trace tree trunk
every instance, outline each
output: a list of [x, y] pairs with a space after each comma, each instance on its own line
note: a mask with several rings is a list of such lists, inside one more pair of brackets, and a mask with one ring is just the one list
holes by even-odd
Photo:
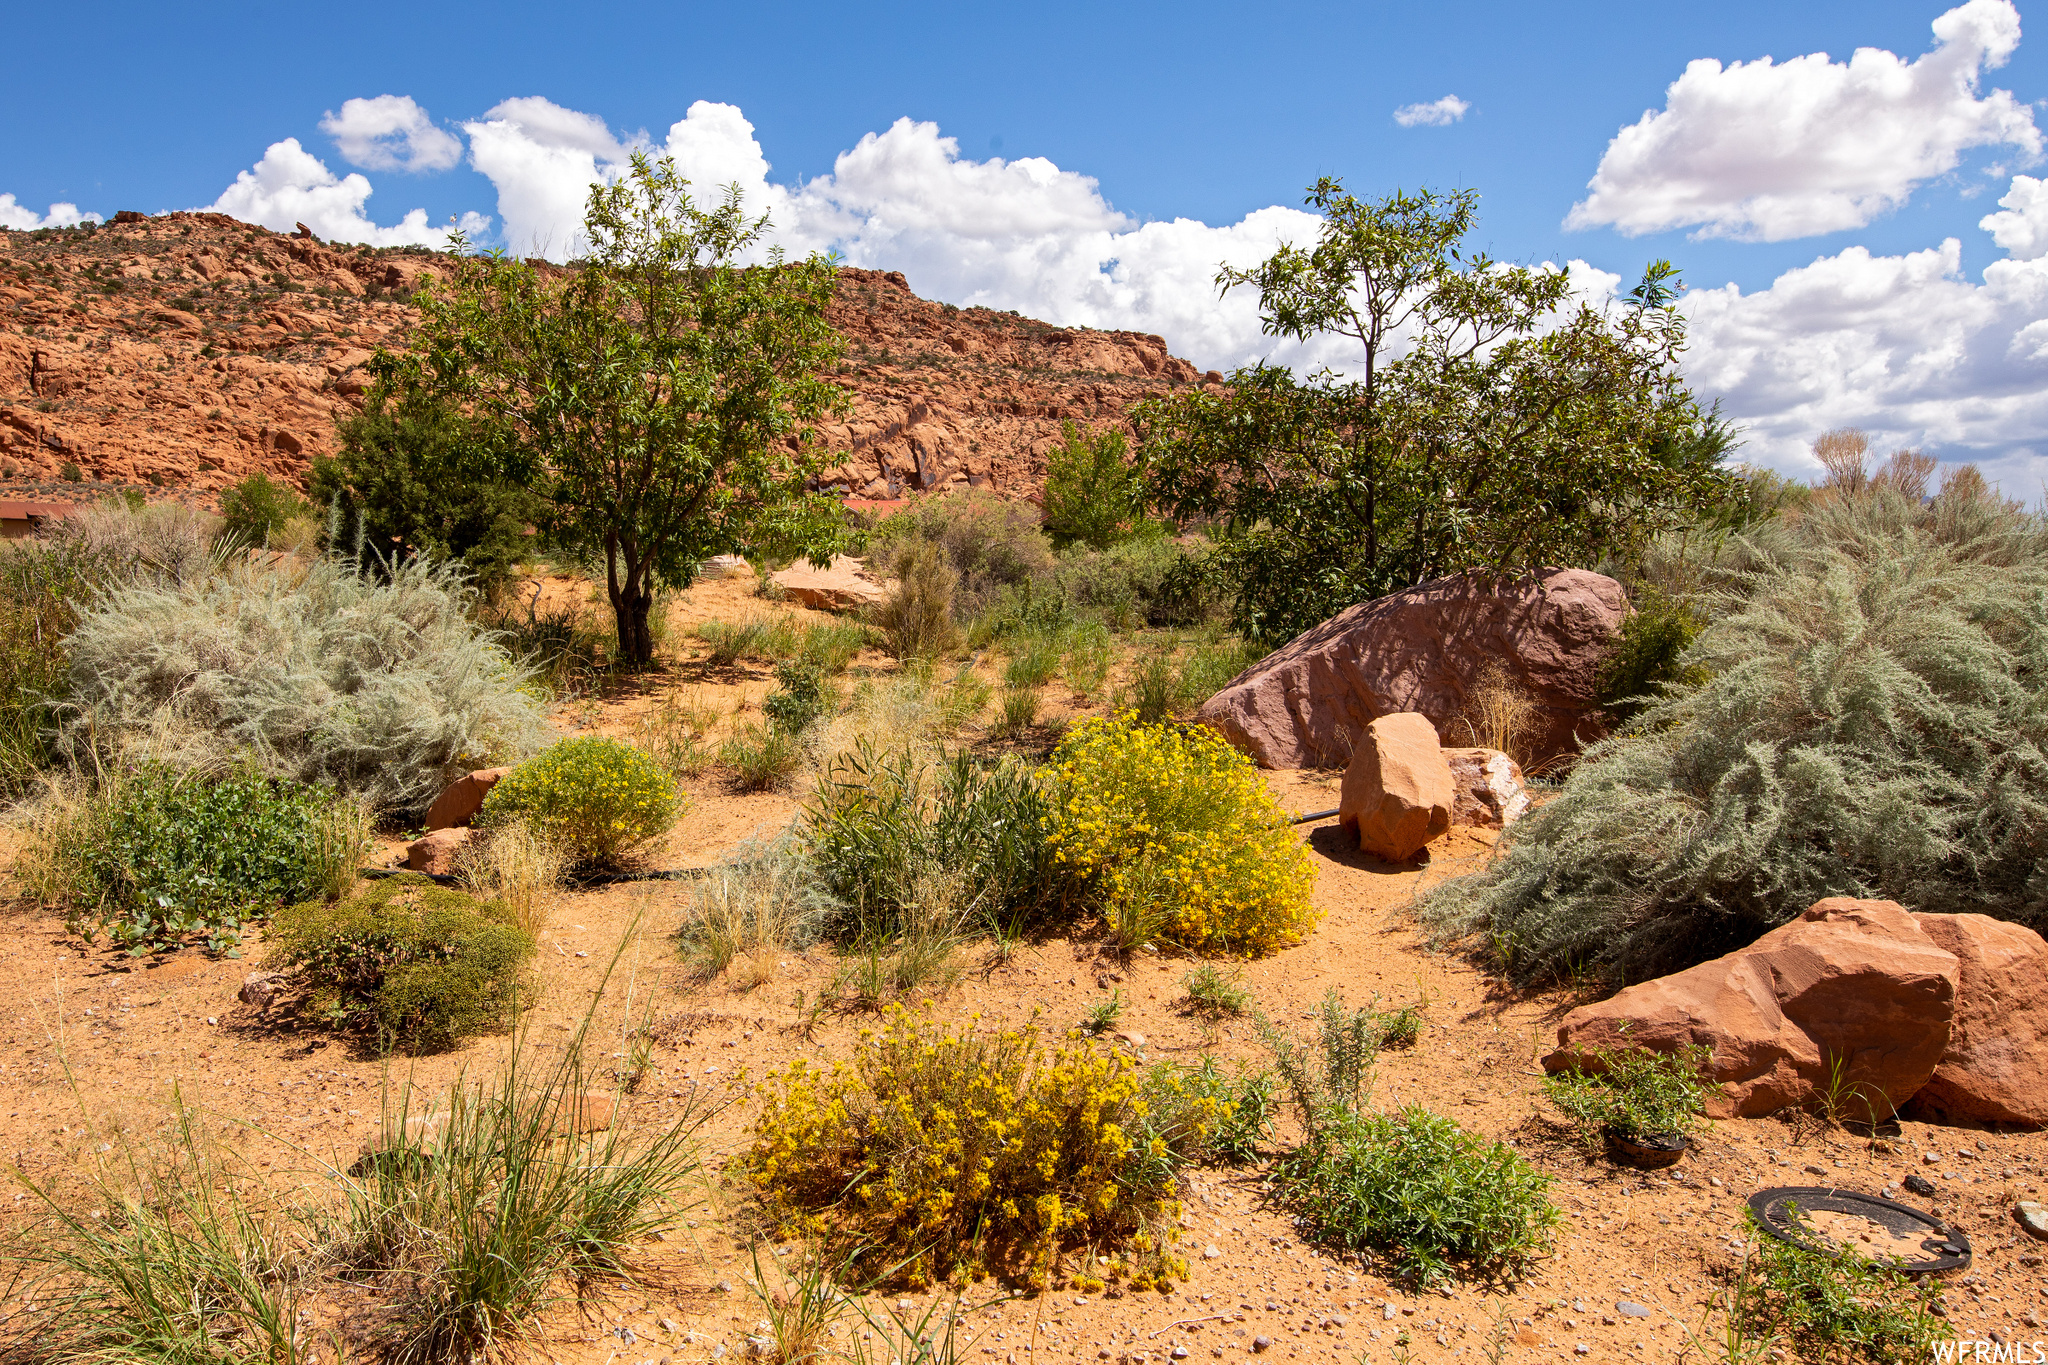
[[615, 614], [619, 658], [634, 668], [645, 667], [652, 662], [653, 645], [649, 619], [654, 594], [647, 582], [647, 565], [628, 562], [622, 581], [619, 571], [615, 546], [607, 546], [607, 583], [608, 595]]

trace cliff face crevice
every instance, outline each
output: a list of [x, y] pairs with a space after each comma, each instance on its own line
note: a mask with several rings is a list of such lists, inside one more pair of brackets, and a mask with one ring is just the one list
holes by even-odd
[[[60, 494], [68, 465], [85, 484], [159, 487], [205, 496], [257, 470], [295, 481], [335, 445], [334, 421], [358, 406], [370, 380], [364, 366], [379, 346], [401, 348], [416, 316], [409, 297], [425, 278], [446, 273], [449, 258], [426, 250], [354, 248], [265, 231], [215, 213], [124, 215], [96, 231], [0, 232], [0, 487]], [[830, 318], [848, 340], [845, 361], [833, 377], [849, 394], [849, 410], [818, 433], [832, 458], [820, 484], [860, 498], [891, 498], [922, 490], [980, 486], [1011, 496], [1035, 496], [1063, 422], [1123, 425], [1137, 402], [1220, 377], [1200, 374], [1151, 334], [1061, 327], [987, 308], [961, 309], [917, 297], [901, 273], [844, 269]]]

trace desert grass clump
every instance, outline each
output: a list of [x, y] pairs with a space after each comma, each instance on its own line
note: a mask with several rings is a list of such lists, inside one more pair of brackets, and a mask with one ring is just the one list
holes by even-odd
[[696, 777], [710, 767], [714, 756], [709, 741], [719, 719], [718, 709], [705, 703], [698, 694], [686, 697], [677, 691], [664, 694], [633, 723], [632, 742], [674, 778]]
[[1182, 983], [1188, 1011], [1212, 1022], [1227, 1017], [1242, 1017], [1251, 1009], [1251, 997], [1239, 978], [1225, 975], [1215, 965], [1204, 963], [1183, 976]]
[[486, 796], [476, 822], [483, 829], [520, 819], [583, 863], [612, 864], [638, 846], [667, 832], [686, 809], [687, 798], [658, 764], [635, 747], [606, 737], [586, 736], [561, 740], [500, 779]]
[[[700, 980], [722, 975], [736, 960], [753, 959], [758, 966], [777, 953], [802, 950], [821, 936], [840, 907], [825, 887], [805, 848], [793, 836], [787, 835], [767, 843], [747, 842], [693, 884], [683, 923], [675, 934], [680, 953]], [[757, 970], [752, 976], [757, 982], [766, 974]]]
[[132, 955], [163, 951], [195, 939], [213, 953], [233, 952], [245, 926], [285, 904], [342, 893], [353, 885], [357, 864], [368, 846], [368, 820], [360, 805], [322, 789], [244, 772], [215, 777], [147, 764], [133, 772], [110, 771], [97, 786], [54, 794], [35, 824], [21, 870], [39, 901], [65, 911], [69, 928], [91, 941], [103, 936]]
[[68, 685], [69, 655], [64, 642], [75, 626], [81, 602], [100, 581], [103, 561], [73, 542], [31, 543], [0, 547], [0, 795], [17, 795], [29, 789], [56, 757], [53, 743]]
[[806, 626], [802, 631], [799, 647], [799, 658], [829, 675], [836, 675], [844, 672], [862, 648], [869, 643], [870, 629], [858, 621], [827, 621]]
[[421, 1053], [445, 1050], [468, 1037], [506, 1025], [521, 985], [521, 969], [535, 951], [535, 937], [512, 925], [510, 909], [497, 902], [482, 902], [414, 873], [378, 881], [345, 902], [302, 904], [279, 912], [268, 935], [267, 966], [291, 978], [304, 992], [301, 1017], [375, 1040], [380, 1049]]
[[170, 722], [207, 735], [221, 752], [247, 750], [270, 774], [358, 794], [378, 810], [418, 811], [462, 771], [518, 760], [537, 749], [547, 734], [542, 704], [529, 687], [529, 674], [467, 616], [468, 594], [457, 572], [414, 559], [391, 567], [388, 576], [365, 576], [349, 563], [322, 559], [298, 567], [234, 562], [217, 574], [177, 583], [138, 582], [105, 591], [83, 613], [70, 639], [70, 695], [62, 734], [72, 753], [82, 756]]
[[787, 786], [802, 769], [805, 761], [805, 747], [799, 735], [772, 722], [768, 724], [750, 723], [741, 725], [724, 742], [718, 751], [719, 761], [731, 771], [733, 787], [742, 792], [772, 791]]
[[2048, 884], [2039, 850], [2048, 845], [2048, 755], [2037, 719], [2048, 704], [2048, 524], [1992, 499], [1938, 497], [1923, 505], [1882, 488], [1820, 501], [1792, 523], [1769, 522], [1737, 545], [1715, 617], [1681, 659], [1706, 677], [1652, 702], [1624, 733], [1587, 752], [1556, 796], [1513, 826], [1506, 855], [1476, 875], [1442, 884], [1423, 910], [1444, 935], [1485, 943], [1519, 981], [1585, 974], [1615, 983], [1663, 974], [1744, 945], [1828, 895], [1892, 898], [1926, 913], [1980, 912], [2034, 926], [2048, 925]]
[[1522, 762], [1528, 757], [1524, 740], [1538, 710], [1534, 699], [1514, 681], [1500, 664], [1490, 661], [1483, 666], [1462, 711], [1452, 722], [1469, 745], [1496, 750]]
[[1128, 950], [1158, 938], [1203, 952], [1242, 955], [1265, 954], [1300, 939], [1318, 918], [1309, 900], [1315, 869], [1251, 762], [1206, 728], [1143, 724], [1125, 716], [1083, 721], [1060, 743], [1052, 758], [1053, 782], [1047, 844], [1082, 899], [1098, 908], [1114, 941]]
[[1036, 691], [1027, 687], [1006, 687], [1001, 694], [1000, 712], [994, 731], [1002, 737], [1017, 737], [1027, 732], [1036, 721], [1038, 713], [1038, 696]]
[[1592, 1049], [1578, 1058], [1576, 1066], [1544, 1077], [1544, 1093], [1571, 1125], [1580, 1144], [1589, 1152], [1596, 1149], [1608, 1131], [1627, 1139], [1697, 1132], [1708, 1084], [1702, 1077], [1713, 1051], [1705, 1046], [1685, 1047], [1665, 1054], [1638, 1047], [1625, 1046], [1611, 1049]]
[[881, 633], [885, 648], [899, 660], [932, 659], [954, 650], [961, 639], [953, 615], [953, 603], [959, 577], [934, 546], [915, 543], [899, 555], [892, 565], [898, 582], [887, 598], [873, 609], [872, 622]]
[[698, 1134], [708, 1111], [687, 1105], [651, 1131], [612, 1121], [596, 1131], [593, 1110], [617, 1111], [617, 1098], [590, 1090], [580, 1061], [582, 1030], [570, 1036], [559, 1063], [526, 1065], [524, 1049], [494, 1083], [457, 1079], [444, 1105], [410, 1113], [413, 1096], [404, 1091], [385, 1116], [386, 1143], [339, 1181], [343, 1204], [327, 1256], [336, 1271], [354, 1281], [372, 1278], [393, 1290], [394, 1303], [374, 1342], [380, 1357], [405, 1365], [492, 1358], [536, 1330], [544, 1313], [566, 1301], [589, 1302], [630, 1274], [631, 1249], [683, 1218], [701, 1179]]
[[762, 1109], [739, 1167], [761, 1190], [768, 1215], [778, 1227], [812, 1238], [832, 1256], [870, 1275], [888, 1275], [918, 1286], [992, 1275], [1041, 1288], [1058, 1280], [1063, 1258], [1085, 1248], [1099, 1255], [1153, 1256], [1155, 1265], [1131, 1278], [1149, 1284], [1172, 1277], [1179, 1267], [1155, 1264], [1177, 1217], [1177, 1155], [1203, 1140], [1220, 1107], [1207, 1098], [1168, 1108], [1146, 1106], [1146, 1073], [1128, 1057], [1078, 1040], [1048, 1045], [1033, 1028], [953, 1031], [918, 1014], [892, 1008], [882, 1031], [865, 1037], [850, 1063], [823, 1070], [800, 1060], [769, 1076], [761, 1087]]
[[707, 621], [699, 624], [694, 633], [711, 648], [704, 662], [711, 667], [726, 667], [743, 658], [787, 659], [799, 650], [803, 638], [792, 620], [786, 614], [770, 617], [756, 617], [740, 622]]
[[571, 856], [559, 841], [524, 820], [514, 819], [476, 832], [455, 857], [455, 876], [463, 891], [479, 901], [495, 903], [503, 907], [507, 921], [526, 935], [536, 936], [545, 925]]

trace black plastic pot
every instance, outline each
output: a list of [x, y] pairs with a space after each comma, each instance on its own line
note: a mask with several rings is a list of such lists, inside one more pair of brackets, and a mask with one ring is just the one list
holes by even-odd
[[1627, 1133], [1610, 1126], [1604, 1130], [1607, 1149], [1616, 1159], [1638, 1167], [1655, 1168], [1674, 1165], [1681, 1159], [1689, 1145], [1685, 1135], [1676, 1132], [1647, 1134]]

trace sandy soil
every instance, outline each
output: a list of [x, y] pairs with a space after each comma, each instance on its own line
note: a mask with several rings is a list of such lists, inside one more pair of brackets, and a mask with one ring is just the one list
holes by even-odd
[[[1320, 925], [1304, 944], [1241, 968], [1258, 1006], [1276, 1021], [1302, 1021], [1331, 988], [1349, 1004], [1424, 1002], [1427, 1024], [1414, 1050], [1383, 1055], [1373, 1087], [1381, 1106], [1419, 1102], [1513, 1144], [1557, 1181], [1552, 1194], [1566, 1217], [1555, 1251], [1524, 1284], [1421, 1293], [1314, 1249], [1288, 1215], [1267, 1204], [1257, 1171], [1195, 1171], [1181, 1237], [1192, 1274], [1169, 1295], [967, 1295], [963, 1361], [1237, 1359], [1252, 1353], [1292, 1360], [1675, 1360], [1684, 1357], [1739, 1249], [1742, 1201], [1765, 1185], [1832, 1183], [1872, 1193], [1924, 1170], [1942, 1189], [1930, 1205], [1969, 1233], [1978, 1254], [1971, 1272], [1951, 1279], [1946, 1301], [1958, 1335], [2048, 1340], [2048, 1246], [2028, 1240], [2006, 1211], [2048, 1184], [2048, 1135], [1983, 1134], [1904, 1123], [1881, 1142], [1776, 1119], [1712, 1123], [1696, 1152], [1666, 1175], [1588, 1161], [1546, 1116], [1537, 1062], [1570, 998], [1515, 993], [1464, 959], [1430, 950], [1407, 913], [1420, 882], [1474, 869], [1490, 853], [1490, 834], [1455, 829], [1425, 868], [1388, 866], [1360, 855], [1329, 821], [1302, 831], [1316, 861]], [[459, 1077], [495, 1074], [513, 1040], [489, 1037], [445, 1056], [382, 1061], [328, 1035], [281, 1028], [236, 999], [261, 937], [242, 960], [210, 961], [194, 951], [138, 962], [82, 944], [57, 919], [14, 898], [0, 912], [0, 1151], [28, 1179], [76, 1189], [79, 1173], [167, 1130], [181, 1105], [255, 1166], [313, 1199], [377, 1132], [384, 1098], [401, 1081], [439, 1092]], [[651, 881], [561, 897], [542, 936], [542, 991], [523, 1036], [538, 1057], [554, 1056], [597, 993], [597, 1062], [616, 1066], [630, 1028], [651, 1023], [660, 1038], [650, 1075], [627, 1101], [626, 1124], [658, 1124], [690, 1104], [723, 1104], [705, 1130], [711, 1179], [688, 1223], [646, 1250], [638, 1282], [589, 1309], [561, 1309], [528, 1357], [578, 1365], [696, 1362], [740, 1352], [763, 1318], [748, 1248], [734, 1241], [744, 1197], [718, 1171], [747, 1138], [748, 1079], [799, 1056], [840, 1057], [871, 1018], [820, 1010], [837, 966], [825, 951], [781, 957], [760, 985], [691, 981], [670, 946], [688, 884]], [[1004, 962], [980, 958], [932, 1006], [938, 1017], [1077, 1022], [1092, 1006], [1121, 991], [1125, 1042], [1152, 1059], [1259, 1058], [1247, 1025], [1207, 1026], [1183, 1012], [1184, 959], [1142, 956], [1125, 963], [1085, 938], [1031, 943]], [[732, 796], [710, 775], [695, 784], [693, 809], [659, 855], [671, 866], [707, 864], [745, 839], [782, 829], [798, 807], [792, 795]], [[769, 682], [765, 669], [701, 678], [685, 662], [640, 690], [563, 714], [563, 727], [620, 731], [664, 689], [700, 688], [726, 709], [756, 707]], [[700, 585], [679, 606], [679, 623], [769, 609], [744, 580]], [[1273, 773], [1268, 780], [1284, 805], [1303, 812], [1336, 805], [1334, 774]], [[0, 1221], [20, 1221], [31, 1200], [0, 1196]], [[888, 1296], [921, 1312], [930, 1295]]]

